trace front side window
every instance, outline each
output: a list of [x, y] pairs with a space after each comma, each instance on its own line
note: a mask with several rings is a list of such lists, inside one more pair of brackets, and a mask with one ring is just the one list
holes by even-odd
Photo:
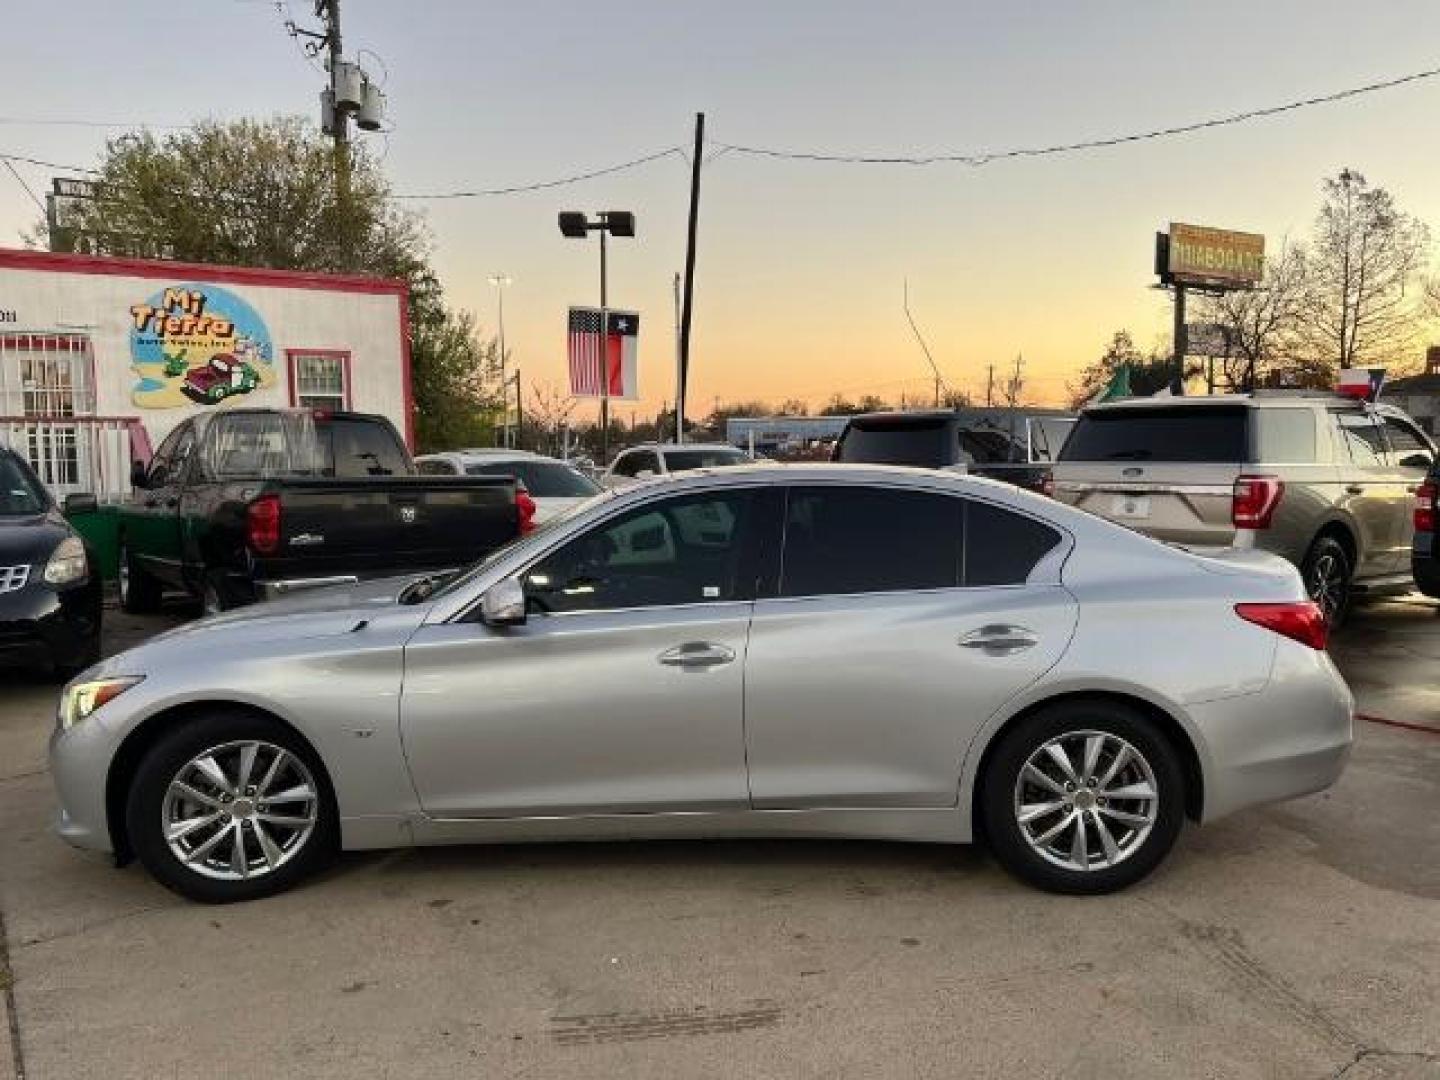
[[348, 409], [350, 398], [348, 353], [334, 352], [291, 352], [289, 355], [294, 403], [300, 407], [335, 411]]
[[945, 588], [960, 584], [964, 501], [954, 497], [926, 492], [854, 486], [792, 488], [787, 505], [780, 596], [791, 597]]
[[698, 493], [661, 500], [618, 515], [565, 544], [526, 572], [523, 578], [530, 610], [542, 614], [711, 603], [752, 599], [755, 573], [747, 568], [754, 558], [749, 539], [756, 533], [759, 498], [751, 492]]
[[178, 452], [183, 442], [189, 437], [191, 426], [188, 422], [176, 428], [164, 439], [151, 460], [147, 475], [149, 485], [153, 487], [161, 486], [168, 482], [173, 474]]
[[1409, 469], [1428, 470], [1432, 462], [1432, 454], [1430, 448], [1423, 438], [1407, 424], [1388, 415], [1384, 420], [1384, 427], [1393, 462], [1400, 467]]
[[31, 515], [44, 512], [49, 507], [49, 499], [37, 480], [18, 457], [0, 450], [0, 516], [13, 515]]
[[1360, 412], [1341, 412], [1335, 414], [1340, 433], [1354, 464], [1364, 467], [1383, 467], [1386, 463], [1385, 458], [1384, 437], [1380, 427], [1370, 415]]

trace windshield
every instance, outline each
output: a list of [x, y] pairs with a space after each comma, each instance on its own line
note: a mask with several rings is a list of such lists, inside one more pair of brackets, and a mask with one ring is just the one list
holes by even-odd
[[532, 496], [538, 498], [584, 498], [596, 494], [600, 489], [595, 483], [573, 468], [558, 462], [539, 461], [520, 459], [470, 465], [466, 469], [467, 475], [511, 475], [517, 478]]
[[15, 456], [8, 454], [0, 454], [0, 515], [18, 516], [42, 513], [49, 507], [49, 500], [43, 488], [24, 465]]
[[707, 468], [736, 466], [748, 463], [751, 459], [742, 451], [728, 447], [708, 447], [702, 448], [671, 449], [664, 451], [665, 459], [669, 471], [675, 472]]
[[1236, 463], [1246, 461], [1246, 417], [1244, 408], [1197, 407], [1123, 408], [1083, 414], [1059, 454], [1060, 462], [1134, 461]]
[[548, 539], [548, 534], [558, 525], [615, 496], [613, 491], [600, 490], [593, 496], [571, 506], [547, 521], [538, 525], [532, 532], [515, 537], [450, 579], [432, 593], [427, 594], [426, 599], [439, 599], [464, 587], [486, 569], [503, 558]]
[[860, 422], [852, 421], [847, 427], [836, 449], [834, 460], [845, 463], [888, 464], [927, 467], [942, 467], [956, 463], [959, 447], [946, 418], [906, 418]]

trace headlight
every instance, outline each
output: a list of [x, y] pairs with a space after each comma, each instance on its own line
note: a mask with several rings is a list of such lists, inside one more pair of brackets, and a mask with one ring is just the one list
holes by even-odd
[[51, 556], [44, 570], [43, 578], [46, 583], [53, 585], [65, 585], [84, 580], [88, 572], [86, 554], [83, 544], [79, 538], [72, 536], [61, 541]]
[[61, 727], [67, 729], [86, 719], [101, 707], [143, 680], [143, 676], [106, 679], [72, 684], [66, 688], [61, 703], [59, 719]]

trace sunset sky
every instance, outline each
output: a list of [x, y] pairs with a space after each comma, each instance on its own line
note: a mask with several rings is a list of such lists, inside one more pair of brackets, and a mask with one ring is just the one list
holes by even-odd
[[[989, 151], [1149, 130], [1325, 93], [1440, 65], [1440, 6], [1428, 0], [1369, 5], [1303, 0], [1061, 4], [788, 0], [408, 3], [344, 0], [344, 41], [373, 71], [387, 70], [393, 132], [367, 138], [401, 194], [499, 187], [572, 175], [689, 142], [694, 111], [703, 109], [715, 140], [778, 148], [879, 154]], [[1173, 219], [1266, 233], [1272, 243], [1309, 229], [1323, 176], [1352, 165], [1440, 231], [1440, 78], [1213, 132], [1045, 159], [926, 167], [823, 164], [720, 154], [704, 169], [690, 411], [703, 414], [720, 401], [927, 393], [932, 380], [902, 314], [902, 281], [909, 279], [912, 308], [950, 385], [983, 394], [986, 366], [1025, 357], [1026, 400], [1051, 404], [1115, 329], [1128, 326], [1143, 346], [1169, 331], [1169, 298], [1150, 289], [1153, 233]], [[107, 129], [11, 122], [38, 118], [180, 125], [196, 117], [314, 113], [323, 77], [299, 54], [268, 0], [84, 2], [9, 0], [6, 24], [19, 29], [0, 71], [0, 150], [66, 163], [91, 164]], [[596, 245], [562, 239], [554, 223], [557, 210], [631, 209], [638, 215], [639, 238], [612, 243], [611, 303], [641, 311], [641, 415], [673, 396], [672, 275], [683, 267], [688, 167], [676, 156], [569, 187], [513, 196], [411, 203], [428, 218], [436, 264], [451, 298], [494, 327], [493, 271], [507, 272], [506, 336], [527, 380], [562, 383], [566, 305], [598, 300]], [[6, 171], [0, 174], [0, 243], [16, 246], [39, 212]], [[48, 186], [50, 169], [16, 165], [37, 192]], [[309, 0], [291, 0], [295, 19], [309, 23]]]

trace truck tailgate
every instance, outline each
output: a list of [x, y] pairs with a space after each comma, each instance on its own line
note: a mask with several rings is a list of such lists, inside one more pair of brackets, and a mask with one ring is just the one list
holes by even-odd
[[278, 496], [281, 508], [279, 546], [274, 555], [258, 559], [263, 578], [275, 579], [332, 574], [376, 575], [458, 567], [472, 562], [518, 535], [519, 524], [514, 481], [508, 477], [395, 477], [351, 480], [284, 480], [267, 483], [260, 496]]

